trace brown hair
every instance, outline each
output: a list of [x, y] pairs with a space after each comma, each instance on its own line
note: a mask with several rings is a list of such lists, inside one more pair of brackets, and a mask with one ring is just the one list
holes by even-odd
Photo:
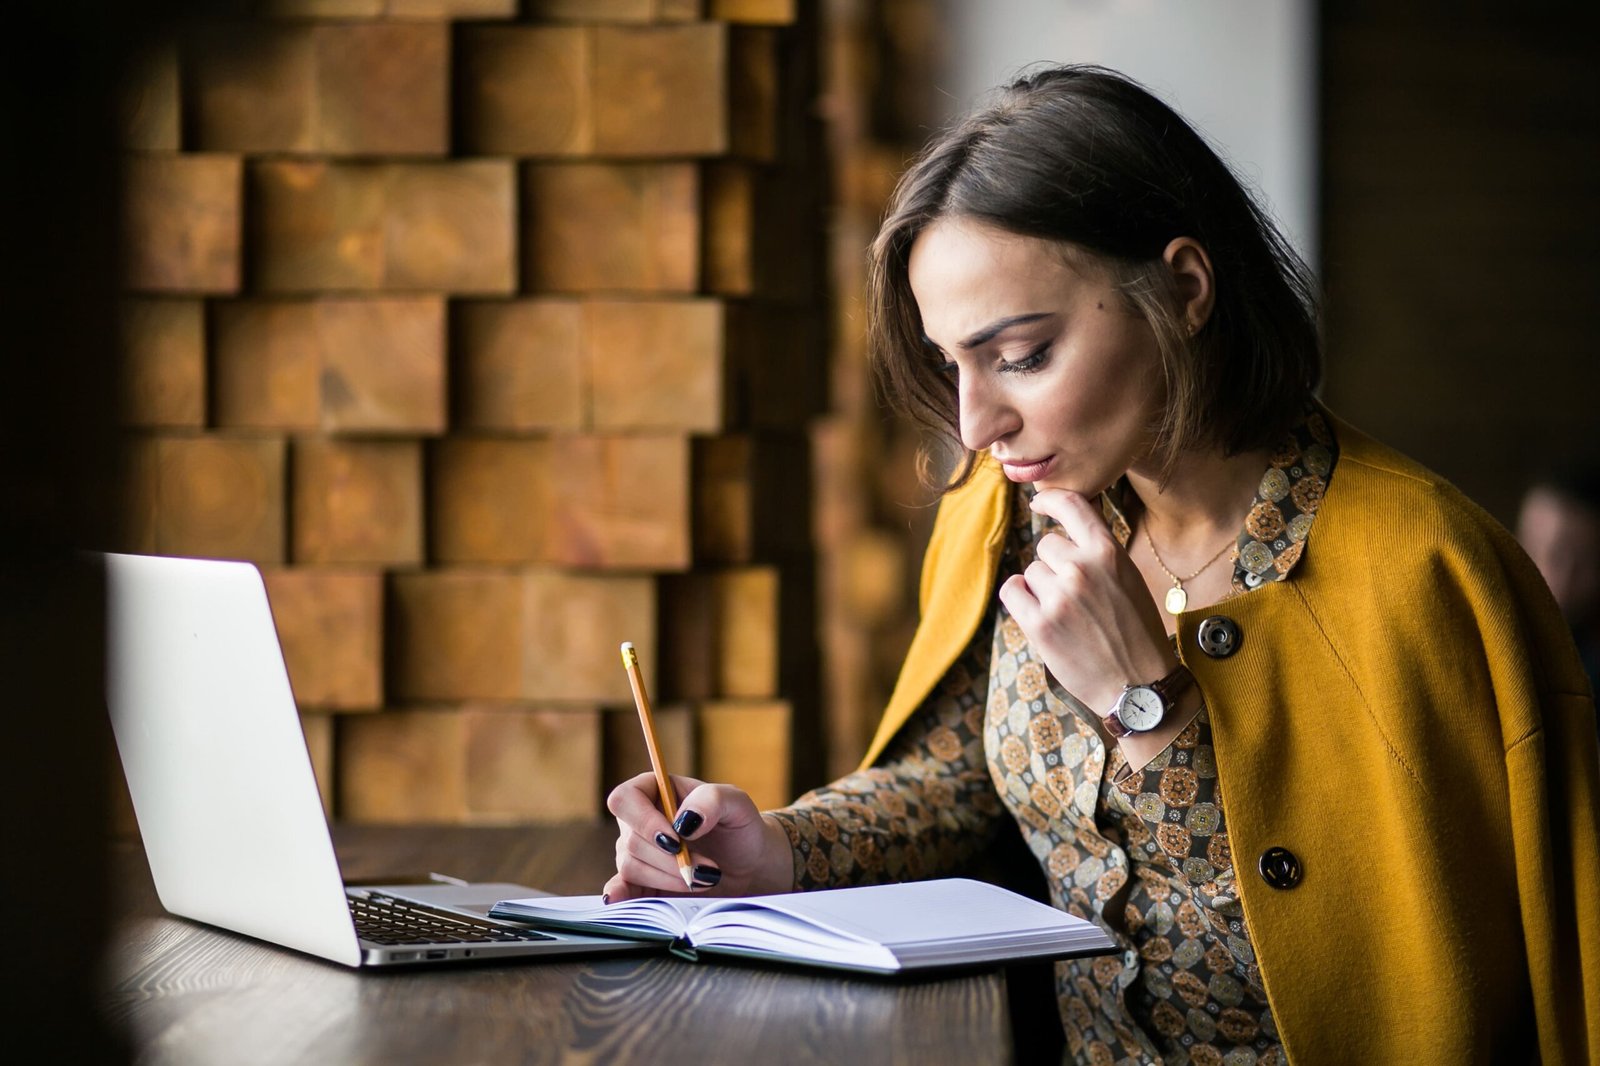
[[[1223, 161], [1183, 119], [1130, 78], [1095, 66], [1058, 66], [1021, 78], [1002, 90], [996, 102], [971, 114], [932, 140], [901, 178], [872, 248], [868, 305], [870, 350], [880, 387], [891, 405], [941, 436], [959, 438], [956, 386], [931, 357], [907, 273], [914, 240], [934, 221], [948, 216], [974, 219], [1020, 235], [1061, 242], [1070, 255], [1105, 270], [1134, 312], [1144, 318], [1155, 332], [1167, 385], [1166, 415], [1156, 434], [1156, 452], [1166, 470], [1185, 449], [1214, 445], [1230, 455], [1274, 444], [1301, 414], [1321, 379], [1322, 356], [1315, 318], [1315, 286], [1309, 269]], [[1205, 248], [1213, 264], [1215, 298], [1210, 316], [1193, 338], [1186, 334], [1171, 271], [1160, 257], [1171, 239], [1190, 236]], [[976, 457], [968, 452], [950, 488], [967, 480]]]

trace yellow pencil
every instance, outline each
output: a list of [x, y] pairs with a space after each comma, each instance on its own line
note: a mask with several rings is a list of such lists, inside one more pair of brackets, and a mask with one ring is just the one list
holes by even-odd
[[[632, 642], [622, 642], [621, 656], [629, 678], [651, 764], [657, 779], [661, 808], [669, 823], [675, 821], [677, 814], [677, 797], [660, 752], [650, 706], [638, 664], [638, 658]], [[693, 890], [694, 884], [692, 863], [687, 846], [680, 836], [676, 858], [685, 886]]]

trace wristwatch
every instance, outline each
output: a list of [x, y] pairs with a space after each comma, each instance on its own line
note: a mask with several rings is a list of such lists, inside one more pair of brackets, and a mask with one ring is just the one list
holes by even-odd
[[1107, 730], [1113, 737], [1120, 738], [1133, 733], [1143, 733], [1155, 729], [1161, 724], [1170, 708], [1194, 680], [1187, 667], [1180, 662], [1165, 676], [1152, 683], [1126, 686], [1113, 708], [1104, 720]]

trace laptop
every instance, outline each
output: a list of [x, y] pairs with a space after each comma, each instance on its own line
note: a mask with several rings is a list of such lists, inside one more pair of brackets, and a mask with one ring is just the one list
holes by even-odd
[[473, 883], [435, 875], [429, 884], [347, 885], [341, 875], [261, 575], [252, 563], [105, 553], [107, 588], [107, 701], [116, 742], [159, 901], [167, 912], [354, 967], [386, 967], [613, 953], [641, 948], [627, 941], [537, 931], [486, 916], [496, 900], [548, 894], [513, 883]]

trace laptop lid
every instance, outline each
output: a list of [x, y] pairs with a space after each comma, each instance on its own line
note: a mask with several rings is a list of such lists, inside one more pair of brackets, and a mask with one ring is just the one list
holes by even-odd
[[169, 912], [354, 966], [362, 957], [261, 575], [250, 563], [107, 554], [107, 701], [117, 744], [158, 897]]

